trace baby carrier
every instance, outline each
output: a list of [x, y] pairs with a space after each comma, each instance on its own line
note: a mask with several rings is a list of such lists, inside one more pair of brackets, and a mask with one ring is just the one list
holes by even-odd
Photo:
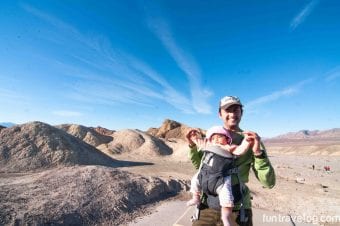
[[[206, 204], [211, 208], [216, 209], [220, 209], [220, 206], [217, 192], [217, 188], [224, 183], [224, 177], [234, 174], [237, 175], [238, 183], [232, 186], [232, 193], [234, 197], [234, 203], [241, 201], [240, 212], [240, 222], [246, 222], [247, 220], [243, 204], [244, 203], [243, 196], [244, 183], [240, 180], [237, 166], [235, 164], [235, 156], [226, 151], [220, 147], [216, 146], [208, 146], [203, 151], [204, 153], [200, 167], [198, 178], [203, 193], [206, 197]], [[193, 217], [194, 220], [199, 218], [199, 209]]]

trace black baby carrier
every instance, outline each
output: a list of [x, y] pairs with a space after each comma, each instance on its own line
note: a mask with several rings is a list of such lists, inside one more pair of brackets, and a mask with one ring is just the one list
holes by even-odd
[[[237, 166], [235, 164], [235, 156], [220, 147], [216, 146], [209, 146], [202, 150], [204, 152], [201, 163], [198, 176], [199, 184], [201, 185], [203, 196], [207, 197], [206, 198], [206, 205], [210, 208], [216, 209], [220, 210], [220, 206], [217, 192], [217, 188], [224, 183], [224, 177], [231, 175], [237, 175], [238, 183], [232, 186], [232, 192], [234, 199], [234, 204], [241, 201], [240, 216], [240, 221], [245, 222], [247, 221], [243, 204], [243, 190], [245, 185], [240, 180]], [[193, 217], [194, 220], [199, 218], [199, 209]], [[202, 204], [197, 208], [200, 209]]]

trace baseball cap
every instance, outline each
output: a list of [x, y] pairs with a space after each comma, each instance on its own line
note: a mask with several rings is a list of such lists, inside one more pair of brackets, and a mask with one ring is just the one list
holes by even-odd
[[238, 97], [234, 96], [226, 96], [221, 99], [219, 104], [220, 108], [226, 109], [233, 105], [235, 105], [244, 106], [241, 103], [240, 99]]
[[211, 137], [214, 134], [221, 134], [226, 136], [230, 142], [231, 144], [232, 139], [230, 134], [229, 133], [224, 127], [220, 126], [215, 126], [211, 127], [211, 128], [207, 130], [206, 137], [209, 141]]

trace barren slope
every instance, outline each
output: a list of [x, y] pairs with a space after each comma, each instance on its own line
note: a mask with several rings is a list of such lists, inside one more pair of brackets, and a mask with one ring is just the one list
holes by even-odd
[[59, 166], [66, 166], [78, 164], [93, 165], [102, 165], [113, 166], [114, 162], [112, 159], [102, 153], [92, 146], [72, 136], [61, 130], [47, 124], [40, 122], [34, 122], [15, 126], [10, 128], [2, 129], [0, 132], [0, 171], [15, 172], [25, 172], [29, 170], [44, 169]]

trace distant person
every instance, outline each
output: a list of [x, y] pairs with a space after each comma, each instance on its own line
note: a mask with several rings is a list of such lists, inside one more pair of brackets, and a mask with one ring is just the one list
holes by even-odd
[[315, 165], [313, 163], [312, 167], [313, 171], [315, 169]]
[[[232, 144], [232, 139], [228, 131], [221, 126], [215, 126], [208, 129], [205, 140], [198, 130], [191, 130], [188, 134], [189, 138], [197, 145], [198, 151], [202, 151], [208, 153], [219, 153], [221, 151], [221, 156], [228, 159], [226, 163], [223, 167], [230, 168], [232, 167], [233, 159], [233, 155], [241, 155], [245, 153], [253, 143], [251, 143], [251, 134], [245, 133], [246, 137], [239, 146]], [[221, 208], [221, 218], [224, 226], [231, 226], [231, 220], [232, 210], [234, 206], [233, 200], [234, 200], [231, 189], [231, 175], [222, 175], [223, 172], [219, 172], [220, 167], [215, 166], [214, 158], [210, 158], [209, 162], [206, 163], [208, 166], [215, 170], [215, 174], [221, 174], [213, 178], [218, 181], [218, 185], [214, 186], [218, 195]], [[200, 204], [202, 188], [202, 181], [210, 180], [213, 184], [212, 178], [205, 178], [204, 171], [199, 170], [193, 177], [191, 181], [191, 191], [194, 197], [186, 205], [196, 205]], [[204, 167], [202, 162], [200, 168]]]
[[[267, 155], [264, 145], [261, 143], [261, 139], [255, 132], [254, 140], [260, 144], [235, 159], [235, 173], [231, 174], [232, 184], [232, 191], [234, 199], [234, 205], [232, 217], [233, 224], [245, 226], [253, 226], [252, 217], [251, 200], [249, 188], [245, 185], [249, 180], [249, 172], [252, 167], [256, 177], [264, 187], [271, 188], [275, 185], [275, 173]], [[240, 129], [239, 125], [243, 112], [243, 106], [239, 98], [231, 96], [227, 96], [220, 99], [218, 114], [223, 123], [224, 128], [230, 133], [232, 140], [232, 144], [240, 145], [244, 137], [243, 131]], [[200, 205], [200, 211], [198, 220], [194, 221], [192, 225], [195, 226], [218, 226], [222, 225], [220, 207], [218, 197], [210, 194], [204, 193], [204, 197]], [[187, 136], [190, 148], [189, 152], [189, 156], [194, 166], [198, 169], [204, 152], [199, 152], [197, 146], [191, 138]]]

